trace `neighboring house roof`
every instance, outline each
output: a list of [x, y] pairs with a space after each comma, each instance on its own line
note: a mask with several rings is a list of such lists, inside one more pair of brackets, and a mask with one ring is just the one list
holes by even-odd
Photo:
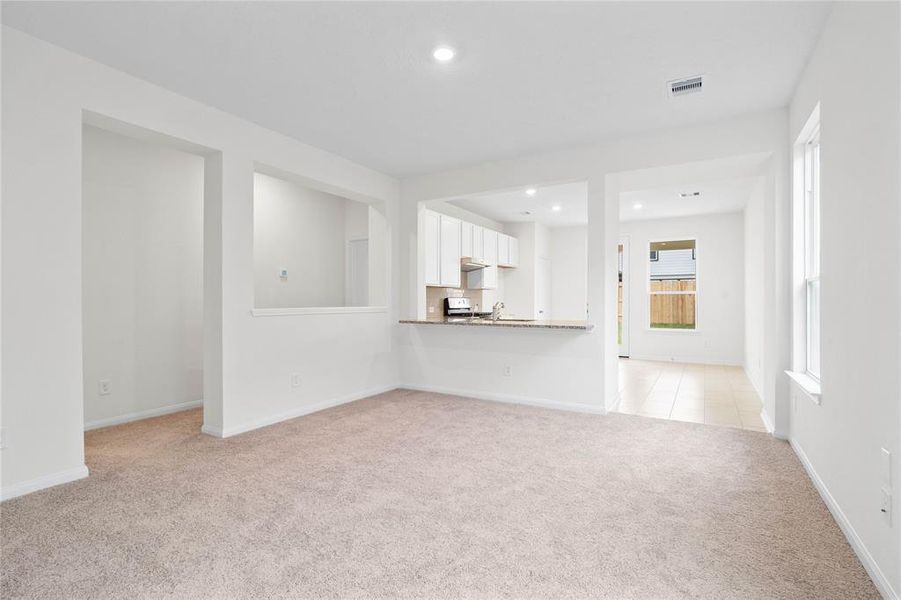
[[694, 277], [696, 272], [696, 260], [693, 256], [693, 250], [689, 249], [681, 249], [679, 250], [662, 250], [658, 252], [658, 260], [650, 262], [650, 278], [658, 280], [673, 279], [689, 277]]

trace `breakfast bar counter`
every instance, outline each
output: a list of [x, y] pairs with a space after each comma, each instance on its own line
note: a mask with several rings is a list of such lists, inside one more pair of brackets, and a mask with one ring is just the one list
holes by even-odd
[[488, 327], [570, 330], [591, 331], [594, 325], [582, 320], [532, 320], [510, 319], [501, 318], [495, 321], [489, 318], [461, 317], [437, 317], [429, 319], [402, 319], [398, 323], [407, 324], [438, 325], [457, 326]]

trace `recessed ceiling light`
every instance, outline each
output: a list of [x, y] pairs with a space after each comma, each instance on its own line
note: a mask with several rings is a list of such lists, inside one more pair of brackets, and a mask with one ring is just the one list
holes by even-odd
[[640, 203], [634, 203], [633, 205], [633, 209], [638, 210], [642, 209], [643, 205]]
[[524, 192], [529, 196], [535, 196], [537, 193], [537, 189], [533, 188], [529, 188]]
[[455, 56], [455, 49], [445, 46], [441, 46], [436, 48], [433, 52], [433, 56], [436, 61], [444, 63], [450, 62]]
[[563, 208], [559, 205], [553, 205], [551, 208], [552, 211], [557, 212], [561, 211], [562, 209]]

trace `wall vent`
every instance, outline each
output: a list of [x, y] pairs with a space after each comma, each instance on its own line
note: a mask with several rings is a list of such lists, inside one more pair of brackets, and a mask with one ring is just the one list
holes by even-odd
[[670, 97], [675, 97], [702, 92], [703, 86], [703, 76], [696, 76], [689, 78], [675, 80], [668, 82], [669, 93]]

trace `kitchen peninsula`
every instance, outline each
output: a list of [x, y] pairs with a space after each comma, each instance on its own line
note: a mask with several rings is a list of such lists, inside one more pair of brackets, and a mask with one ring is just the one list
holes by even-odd
[[440, 325], [486, 327], [548, 329], [591, 331], [594, 325], [582, 320], [538, 320], [502, 319], [494, 320], [489, 318], [467, 317], [436, 317], [429, 319], [402, 319], [398, 323], [409, 324]]

